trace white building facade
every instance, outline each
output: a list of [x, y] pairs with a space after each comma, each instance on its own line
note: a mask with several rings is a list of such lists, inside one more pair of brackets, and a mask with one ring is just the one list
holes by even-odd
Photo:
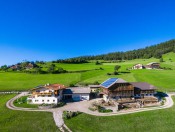
[[60, 84], [53, 84], [55, 85], [40, 86], [32, 90], [32, 94], [31, 96], [27, 98], [28, 102], [28, 103], [35, 104], [56, 104], [61, 101], [63, 96], [62, 93], [64, 88], [63, 86], [65, 85], [63, 85], [56, 87], [56, 86]]

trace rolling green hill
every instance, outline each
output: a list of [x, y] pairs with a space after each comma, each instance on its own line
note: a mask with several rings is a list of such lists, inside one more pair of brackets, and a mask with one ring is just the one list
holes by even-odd
[[[175, 91], [175, 85], [174, 81], [175, 75], [175, 53], [171, 52], [170, 53], [164, 54], [163, 57], [164, 62], [161, 63], [161, 67], [168, 67], [174, 69], [172, 70], [145, 70], [147, 69], [141, 70], [126, 70], [127, 68], [131, 68], [134, 64], [139, 63], [146, 64], [150, 62], [159, 62], [159, 59], [154, 58], [146, 59], [138, 59], [130, 60], [122, 62], [114, 63], [104, 63], [101, 65], [95, 65], [95, 62], [80, 64], [71, 64], [55, 63], [56, 67], [61, 67], [67, 70], [68, 71], [72, 71], [73, 73], [51, 74], [29, 74], [25, 73], [9, 72], [0, 72], [0, 91], [7, 90], [28, 90], [38, 85], [49, 83], [60, 83], [64, 84], [68, 86], [71, 84], [86, 84], [91, 83], [91, 84], [97, 81], [100, 83], [107, 79], [111, 77], [119, 77], [131, 82], [136, 81], [148, 82], [154, 85], [161, 91]], [[121, 67], [119, 75], [107, 75], [107, 73], [112, 73], [114, 70], [114, 66], [116, 65], [120, 65]], [[46, 67], [52, 63], [50, 62], [47, 63], [41, 66], [44, 67], [42, 68]], [[121, 73], [123, 72], [129, 72], [127, 73]], [[102, 69], [99, 68], [101, 67]]]
[[175, 53], [171, 52], [170, 53], [164, 54], [163, 56], [163, 60], [164, 62], [160, 65], [163, 67], [167, 67], [171, 68], [175, 70]]

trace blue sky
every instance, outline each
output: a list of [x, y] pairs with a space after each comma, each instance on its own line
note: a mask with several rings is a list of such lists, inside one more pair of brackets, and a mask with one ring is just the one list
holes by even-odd
[[43, 60], [47, 61], [61, 58], [61, 59], [78, 56], [87, 55], [94, 55], [117, 51], [124, 51], [141, 48], [171, 39], [175, 39], [175, 1], [171, 0], [96, 0], [14, 0], [0, 0], [0, 7], [0, 65], [7, 64], [11, 64], [25, 60], [35, 61], [36, 60]]

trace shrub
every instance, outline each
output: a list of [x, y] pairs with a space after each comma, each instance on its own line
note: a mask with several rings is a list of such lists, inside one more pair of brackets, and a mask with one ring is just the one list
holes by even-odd
[[72, 83], [68, 85], [71, 87], [75, 87], [76, 86]]
[[101, 70], [105, 70], [101, 67], [99, 69]]
[[101, 84], [97, 81], [96, 81], [92, 84], [97, 85]]
[[64, 102], [59, 102], [59, 103], [53, 106], [53, 108], [60, 107], [64, 106], [65, 105], [67, 104]]
[[70, 119], [80, 114], [82, 113], [80, 112], [76, 111], [78, 112], [65, 111], [63, 113], [63, 118], [66, 119]]
[[111, 73], [107, 73], [107, 75], [111, 75]]
[[48, 104], [43, 103], [43, 104], [38, 105], [40, 106], [50, 106], [52, 104]]
[[102, 113], [106, 113], [113, 112], [113, 110], [109, 109], [105, 109], [104, 107], [98, 106], [98, 112]]
[[114, 73], [114, 75], [118, 75], [118, 72], [114, 71], [113, 75]]
[[89, 110], [94, 111], [98, 110], [98, 112], [102, 113], [106, 113], [113, 112], [113, 110], [109, 109], [107, 109], [98, 105], [94, 104], [92, 104], [92, 107], [89, 107]]

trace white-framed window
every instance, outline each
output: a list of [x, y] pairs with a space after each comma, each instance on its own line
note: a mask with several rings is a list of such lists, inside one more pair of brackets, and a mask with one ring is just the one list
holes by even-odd
[[46, 101], [49, 102], [49, 100]]
[[55, 102], [55, 100], [52, 101]]
[[44, 100], [41, 101], [44, 102]]

